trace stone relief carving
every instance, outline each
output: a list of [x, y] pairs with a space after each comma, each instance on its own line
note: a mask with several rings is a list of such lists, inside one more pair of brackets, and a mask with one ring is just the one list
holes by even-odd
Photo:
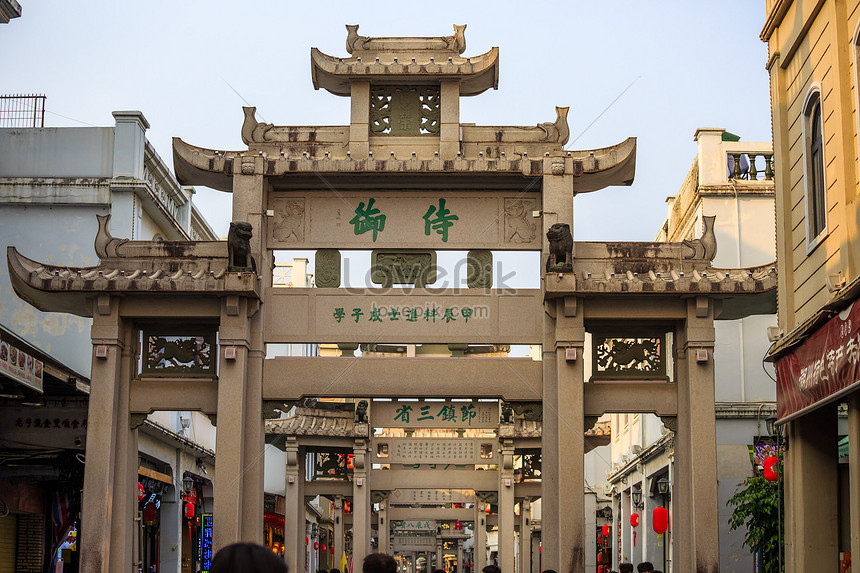
[[436, 279], [436, 251], [403, 251], [373, 250], [371, 256], [371, 281], [384, 287], [390, 287], [396, 284], [405, 284], [423, 288], [428, 284], [432, 284]]
[[573, 240], [569, 224], [563, 223], [557, 223], [552, 225], [546, 234], [549, 244], [549, 256], [546, 263], [546, 273], [555, 273], [572, 272], [572, 260]]
[[346, 51], [350, 54], [357, 50], [362, 50], [364, 45], [370, 38], [366, 36], [359, 36], [358, 31], [359, 25], [345, 25], [348, 32], [346, 43]]
[[565, 171], [564, 159], [559, 158], [552, 161], [551, 170], [552, 175], [559, 176], [563, 175]]
[[390, 135], [399, 136], [428, 134], [437, 136], [440, 131], [440, 89], [436, 87], [394, 86], [378, 86], [371, 89], [369, 117], [370, 122], [369, 130], [372, 135]]
[[391, 490], [371, 490], [371, 503], [376, 504], [381, 503], [387, 500], [391, 494]]
[[145, 353], [141, 371], [146, 374], [157, 375], [192, 376], [210, 374], [213, 370], [212, 354], [214, 335], [210, 333], [178, 334], [171, 334], [160, 332], [144, 332]]
[[275, 217], [273, 228], [273, 236], [277, 241], [295, 243], [302, 243], [304, 239], [305, 205], [304, 199], [278, 199], [273, 202]]
[[341, 281], [341, 256], [339, 250], [335, 249], [320, 249], [316, 251], [315, 260], [315, 285], [319, 288], [339, 288]]
[[663, 358], [663, 337], [644, 337], [628, 338], [612, 337], [593, 335], [595, 350], [594, 354], [596, 366], [593, 373], [594, 377], [635, 376], [663, 376], [665, 372], [665, 364]]
[[250, 242], [252, 235], [252, 227], [250, 223], [241, 221], [230, 222], [227, 241], [228, 253], [228, 272], [256, 272], [256, 265], [255, 261], [251, 255]]
[[272, 131], [275, 125], [259, 122], [255, 118], [256, 107], [243, 107], [244, 117], [244, 121], [241, 130], [242, 141], [247, 145], [274, 140], [274, 134]]
[[542, 403], [538, 402], [511, 402], [510, 404], [516, 414], [522, 416], [525, 421], [542, 422]]
[[505, 199], [504, 216], [505, 232], [504, 237], [504, 241], [508, 243], [530, 243], [535, 239], [537, 227], [532, 217], [532, 211], [537, 210], [537, 202], [533, 199], [510, 198]]
[[242, 175], [251, 175], [255, 174], [256, 170], [254, 160], [253, 158], [242, 158], [240, 170]]
[[555, 122], [546, 122], [537, 125], [547, 134], [543, 140], [549, 142], [557, 143], [562, 146], [566, 144], [569, 138], [569, 127], [567, 122], [567, 118], [569, 107], [562, 107], [556, 106], [557, 117]]
[[714, 259], [717, 251], [717, 244], [714, 230], [715, 216], [703, 216], [704, 231], [701, 238], [683, 241], [683, 245], [689, 249], [685, 257], [687, 259], [697, 259], [711, 261]]
[[467, 284], [468, 288], [479, 288], [488, 289], [492, 287], [493, 283], [493, 258], [492, 251], [488, 250], [477, 249], [475, 250], [470, 250], [467, 255]]

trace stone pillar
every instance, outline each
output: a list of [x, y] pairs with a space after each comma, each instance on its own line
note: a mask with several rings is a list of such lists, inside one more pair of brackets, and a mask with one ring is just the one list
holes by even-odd
[[560, 518], [558, 507], [560, 492], [559, 478], [560, 466], [556, 453], [559, 449], [559, 427], [562, 422], [559, 417], [558, 406], [558, 378], [555, 339], [555, 326], [556, 300], [545, 301], [544, 330], [542, 350], [543, 390], [542, 400], [541, 477], [541, 540], [542, 546], [541, 557], [543, 569], [559, 571], [559, 540]]
[[303, 539], [306, 535], [305, 520], [304, 488], [305, 466], [304, 460], [305, 454], [294, 436], [288, 436], [286, 442], [285, 503], [285, 527], [284, 531], [285, 553], [285, 561], [290, 571], [304, 571], [304, 556], [307, 549]]
[[[115, 505], [121, 499], [125, 476], [117, 484], [116, 465], [126, 466], [126, 453], [119, 450], [117, 445], [129, 424], [127, 389], [125, 402], [121, 403], [125, 339], [123, 323], [119, 314], [119, 300], [108, 295], [99, 295], [94, 305], [91, 334], [94, 350], [92, 363], [86, 443], [86, 463], [82, 505], [81, 544], [81, 570], [103, 573], [128, 570], [132, 565], [132, 543], [125, 547], [128, 536], [125, 530], [133, 531], [134, 521], [121, 522], [114, 514], [125, 511]], [[130, 490], [127, 497], [134, 499], [133, 494]], [[115, 528], [119, 534], [114, 537]]]
[[[578, 572], [584, 569], [584, 525], [585, 521], [584, 438], [585, 422], [583, 413], [584, 381], [583, 354], [585, 331], [580, 299], [571, 296], [556, 301], [555, 342], [555, 383], [548, 387], [545, 380], [544, 390], [545, 396], [548, 391], [553, 394], [556, 412], [551, 415], [552, 424], [549, 429], [544, 423], [544, 436], [548, 432], [553, 435], [549, 450], [544, 446], [542, 459], [556, 458], [555, 488], [554, 510], [559, 528], [553, 532], [542, 526], [542, 531], [556, 538], [558, 572]], [[552, 503], [542, 503], [542, 511], [546, 512]], [[544, 421], [548, 411], [544, 409]], [[551, 559], [545, 555], [544, 560]]]
[[[848, 403], [849, 485], [849, 500], [860, 500], [860, 392], [856, 391], [849, 396]], [[851, 505], [850, 511], [851, 555], [860, 561], [860, 504], [855, 501]]]
[[477, 501], [474, 521], [475, 525], [473, 550], [474, 556], [474, 571], [477, 573], [481, 572], [486, 563], [486, 514], [485, 509], [486, 503], [482, 501]]
[[531, 550], [531, 554], [535, 557], [531, 563], [531, 570], [522, 573], [540, 573], [544, 570], [542, 566], [541, 557], [542, 553], [541, 548], [541, 541], [540, 536], [535, 535], [530, 538]]
[[465, 570], [463, 566], [463, 540], [459, 538], [456, 542], [457, 546], [456, 555], [456, 560], [457, 573], [463, 573]]
[[371, 552], [370, 538], [371, 534], [371, 517], [369, 473], [366, 462], [367, 456], [367, 442], [363, 439], [356, 439], [353, 448], [354, 453], [353, 488], [353, 499], [352, 503], [353, 519], [353, 551], [352, 555], [354, 567], [361, 565], [365, 556]]
[[216, 443], [218, 458], [215, 469], [214, 498], [213, 549], [216, 553], [222, 547], [241, 540], [241, 529], [244, 517], [245, 447], [245, 408], [249, 342], [248, 315], [248, 299], [234, 295], [223, 298], [219, 334], [220, 355], [219, 359], [217, 432]]
[[337, 494], [334, 498], [334, 520], [333, 545], [335, 549], [335, 557], [334, 561], [335, 567], [339, 568], [342, 557], [345, 551], [344, 521], [343, 504], [343, 497]]
[[459, 81], [442, 81], [440, 95], [440, 158], [445, 159], [455, 159], [460, 148], [459, 98], [460, 96]]
[[432, 573], [433, 569], [431, 559], [431, 554], [428, 550], [423, 553], [425, 560], [425, 573]]
[[443, 543], [441, 535], [437, 535], [436, 542], [436, 569], [444, 569], [443, 564], [443, 549], [442, 547]]
[[351, 156], [355, 159], [363, 159], [367, 157], [369, 150], [369, 119], [370, 97], [370, 81], [351, 81], [351, 114], [349, 136], [349, 149]]
[[520, 567], [516, 570], [520, 573], [529, 573], [531, 569], [531, 521], [530, 517], [531, 511], [531, 498], [525, 498], [521, 501], [520, 508], [520, 544], [519, 548], [520, 562]]
[[675, 358], [675, 370], [677, 378], [678, 403], [677, 432], [675, 442], [675, 460], [679, 465], [675, 474], [675, 487], [673, 497], [677, 496], [677, 506], [689, 509], [673, 514], [676, 535], [675, 571], [719, 570], [719, 523], [716, 475], [716, 439], [714, 411], [714, 370], [713, 355], [714, 343], [713, 304], [706, 296], [687, 300], [687, 318], [685, 324], [676, 331]]
[[250, 318], [251, 336], [251, 345], [248, 356], [245, 402], [244, 470], [243, 481], [243, 506], [240, 539], [245, 542], [261, 543], [263, 538], [265, 443], [265, 431], [262, 407], [262, 394], [263, 362], [265, 358], [265, 346], [261, 330], [262, 326], [263, 312], [258, 312]]
[[789, 429], [789, 447], [785, 456], [786, 543], [786, 573], [797, 573], [813, 571], [838, 571], [838, 512], [837, 461], [838, 451], [836, 406], [831, 404], [818, 408], [788, 423]]
[[384, 500], [379, 503], [377, 535], [378, 537], [378, 553], [391, 554], [390, 545], [390, 528], [387, 517], [387, 500]]
[[[564, 458], [573, 458], [576, 454], [566, 450], [565, 436], [569, 436], [570, 432], [565, 430], [568, 412], [559, 412], [563, 383], [559, 378], [558, 362], [564, 359], [564, 347], [561, 358], [557, 357], [556, 327], [557, 309], [563, 309], [564, 304], [553, 298], [545, 301], [544, 330], [542, 346], [543, 362], [542, 483], [541, 487], [542, 507], [542, 568], [566, 573], [567, 558], [560, 559], [562, 547], [567, 555], [574, 549], [574, 545], [565, 545], [572, 532], [565, 532], [560, 516], [565, 515], [560, 505], [561, 498], [581, 498], [582, 486], [575, 490], [571, 489], [569, 467], [564, 463]], [[541, 265], [542, 273], [549, 254], [549, 242], [544, 233], [555, 223], [567, 223], [573, 232], [573, 196], [574, 192], [573, 163], [570, 158], [543, 158], [543, 199], [541, 225], [542, 242]], [[582, 448], [582, 423], [579, 423], [577, 440]], [[545, 276], [545, 280], [558, 280], [558, 274]], [[553, 166], [554, 161], [557, 165], [554, 175]], [[567, 541], [562, 540], [562, 535], [566, 535]], [[560, 496], [560, 491], [566, 492], [564, 496]], [[576, 546], [581, 548], [581, 540]], [[558, 455], [564, 449], [564, 455]]]
[[498, 513], [499, 517], [498, 536], [499, 558], [499, 566], [504, 572], [514, 572], [514, 545], [515, 541], [514, 528], [515, 517], [514, 512], [513, 454], [514, 455], [513, 440], [503, 440], [501, 446], [501, 458], [499, 468], [499, 505]]

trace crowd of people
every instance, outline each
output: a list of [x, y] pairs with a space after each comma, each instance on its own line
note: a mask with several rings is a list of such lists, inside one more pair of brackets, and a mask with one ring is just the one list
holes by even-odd
[[[237, 543], [225, 547], [217, 553], [212, 563], [210, 573], [288, 573], [288, 568], [284, 561], [272, 552], [263, 546], [251, 543]], [[391, 555], [380, 553], [371, 553], [365, 557], [362, 566], [362, 573], [397, 573], [397, 565], [395, 560]], [[654, 569], [650, 562], [642, 562], [636, 568], [636, 573], [663, 573]], [[634, 573], [634, 565], [630, 563], [621, 563], [617, 573]], [[501, 569], [494, 564], [483, 567], [482, 573], [502, 573]], [[342, 573], [339, 569], [335, 568], [328, 571], [321, 570], [316, 573]], [[442, 570], [437, 569], [432, 573], [446, 573]], [[542, 573], [557, 573], [552, 570], [546, 570]]]

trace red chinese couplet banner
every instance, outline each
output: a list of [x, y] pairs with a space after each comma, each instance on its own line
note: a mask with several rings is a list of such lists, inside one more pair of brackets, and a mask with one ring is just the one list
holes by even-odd
[[850, 306], [832, 318], [797, 348], [776, 362], [777, 378], [777, 411], [779, 420], [843, 392], [860, 381], [860, 301], [856, 301]]

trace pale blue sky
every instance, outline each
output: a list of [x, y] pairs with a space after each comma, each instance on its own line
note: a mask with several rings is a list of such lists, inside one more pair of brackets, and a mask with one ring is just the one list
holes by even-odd
[[[678, 190], [697, 152], [692, 137], [697, 127], [723, 127], [749, 141], [771, 140], [766, 47], [758, 38], [764, 19], [764, 0], [726, 0], [719, 2], [617, 0], [600, 2], [339, 2], [216, 1], [76, 2], [21, 0], [24, 16], [0, 27], [0, 93], [45, 93], [48, 97], [47, 126], [82, 125], [60, 115], [93, 125], [113, 125], [112, 110], [141, 109], [152, 125], [147, 135], [163, 158], [171, 163], [170, 137], [177, 136], [194, 145], [231, 150], [242, 148], [240, 133], [243, 99], [258, 107], [258, 116], [277, 125], [348, 124], [348, 100], [312, 89], [308, 51], [313, 46], [333, 55], [345, 55], [345, 24], [360, 23], [360, 34], [372, 36], [435, 36], [452, 34], [452, 24], [467, 24], [465, 56], [477, 55], [495, 46], [500, 47], [500, 89], [461, 101], [461, 121], [487, 125], [530, 125], [555, 119], [554, 105], [570, 106], [571, 142], [567, 148], [588, 149], [613, 145], [632, 135], [638, 137], [637, 174], [632, 188], [612, 188], [576, 198], [574, 235], [577, 240], [652, 240], [666, 213], [664, 198]], [[218, 233], [227, 234], [229, 195], [202, 189], [196, 200]], [[627, 92], [607, 110], [607, 106], [629, 85]], [[580, 137], [581, 132], [604, 111], [601, 117]]]

